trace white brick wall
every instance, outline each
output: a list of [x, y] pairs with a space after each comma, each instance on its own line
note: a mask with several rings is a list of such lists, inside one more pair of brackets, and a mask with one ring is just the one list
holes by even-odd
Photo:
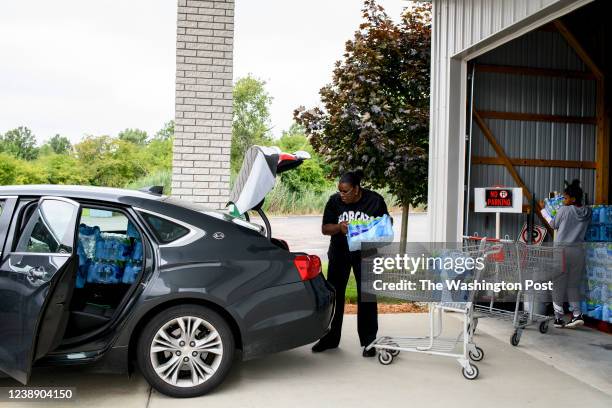
[[176, 47], [176, 79], [175, 132], [172, 189], [175, 196], [208, 205], [213, 208], [222, 208], [228, 199], [229, 190], [232, 107], [232, 92], [234, 0], [178, 0], [177, 38]]

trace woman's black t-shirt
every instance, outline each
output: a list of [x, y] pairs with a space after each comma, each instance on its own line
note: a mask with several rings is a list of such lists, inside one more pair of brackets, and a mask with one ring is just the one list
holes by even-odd
[[[343, 221], [364, 220], [388, 214], [388, 210], [385, 201], [381, 195], [370, 190], [362, 188], [362, 195], [359, 201], [349, 204], [344, 203], [341, 199], [339, 193], [336, 193], [330, 197], [325, 207], [322, 224], [338, 224]], [[347, 239], [345, 235], [340, 233], [331, 236], [329, 251], [338, 254], [349, 254]]]

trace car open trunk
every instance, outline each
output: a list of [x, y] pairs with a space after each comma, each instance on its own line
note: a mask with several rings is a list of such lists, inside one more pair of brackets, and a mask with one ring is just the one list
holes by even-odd
[[292, 154], [281, 152], [278, 147], [252, 146], [246, 151], [242, 165], [230, 194], [228, 206], [234, 216], [247, 216], [247, 211], [255, 211], [259, 214], [266, 225], [267, 235], [271, 239], [270, 223], [262, 208], [266, 195], [275, 187], [277, 175], [300, 166], [305, 160], [310, 158], [310, 154], [304, 151], [298, 151]]

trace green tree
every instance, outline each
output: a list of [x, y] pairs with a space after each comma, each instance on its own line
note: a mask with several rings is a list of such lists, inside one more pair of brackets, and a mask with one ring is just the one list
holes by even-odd
[[123, 141], [130, 142], [137, 145], [145, 145], [148, 137], [147, 132], [139, 129], [133, 129], [129, 128], [122, 131], [118, 134], [118, 139]]
[[44, 170], [39, 167], [35, 162], [19, 159], [11, 155], [4, 153], [0, 153], [0, 185], [9, 185], [36, 184], [47, 183], [47, 178], [45, 177]]
[[267, 144], [271, 139], [269, 132], [269, 119], [270, 115], [269, 110], [272, 99], [265, 89], [265, 82], [249, 75], [241, 78], [235, 83], [233, 91], [233, 112], [231, 156], [232, 170], [237, 171], [239, 170], [245, 152], [252, 144]]
[[53, 184], [76, 185], [85, 185], [89, 184], [89, 180], [83, 171], [79, 171], [82, 167], [78, 160], [75, 156], [66, 153], [60, 154], [52, 153], [47, 155], [42, 156], [38, 159], [36, 164], [40, 167], [45, 178], [45, 183]]
[[46, 144], [50, 147], [51, 151], [56, 154], [66, 154], [70, 152], [72, 148], [70, 141], [67, 137], [57, 134], [51, 138]]
[[36, 146], [36, 138], [32, 133], [30, 129], [21, 125], [20, 127], [8, 131], [2, 136], [0, 136], [0, 152], [5, 152], [17, 158], [28, 160], [34, 160], [38, 155], [38, 150]]
[[347, 42], [343, 60], [336, 63], [331, 83], [320, 90], [323, 107], [307, 110], [301, 106], [294, 113], [295, 120], [304, 127], [314, 148], [330, 164], [335, 175], [347, 170], [362, 168], [367, 182], [374, 188], [386, 188], [397, 197], [403, 208], [403, 218], [401, 240], [405, 245], [409, 205], [415, 206], [426, 202], [427, 185], [428, 138], [431, 26], [431, 5], [423, 3], [406, 10], [399, 24], [395, 24], [374, 0], [365, 0], [363, 11], [364, 22], [360, 26], [353, 39]]
[[107, 136], [88, 136], [81, 142], [75, 145], [75, 151], [81, 167], [90, 183], [99, 186], [122, 187], [147, 174], [151, 164], [145, 159], [147, 147], [140, 146], [129, 140], [124, 140]]
[[154, 140], [165, 140], [172, 139], [174, 136], [175, 126], [175, 122], [174, 120], [170, 120], [164, 124], [163, 128], [158, 131], [154, 136]]
[[282, 183], [292, 192], [296, 192], [302, 194], [309, 191], [319, 194], [326, 190], [331, 186], [331, 182], [325, 177], [331, 170], [329, 165], [325, 163], [321, 156], [314, 151], [305, 134], [305, 129], [297, 123], [293, 123], [289, 130], [283, 132], [281, 138], [270, 142], [271, 145], [276, 145], [284, 152], [292, 153], [301, 150], [306, 151], [311, 154], [311, 159], [306, 161], [298, 168], [288, 172], [282, 173], [280, 178]]
[[0, 152], [0, 185], [10, 185], [15, 184], [15, 180], [17, 175], [17, 159], [5, 153]]

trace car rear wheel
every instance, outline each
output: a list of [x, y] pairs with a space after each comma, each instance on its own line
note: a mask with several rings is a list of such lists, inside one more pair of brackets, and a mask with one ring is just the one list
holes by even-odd
[[206, 307], [193, 305], [171, 307], [156, 316], [145, 326], [138, 343], [137, 354], [139, 367], [148, 382], [159, 392], [172, 397], [192, 397], [204, 395], [220, 384], [228, 373], [232, 363], [235, 347], [234, 339], [229, 325], [219, 314]]

